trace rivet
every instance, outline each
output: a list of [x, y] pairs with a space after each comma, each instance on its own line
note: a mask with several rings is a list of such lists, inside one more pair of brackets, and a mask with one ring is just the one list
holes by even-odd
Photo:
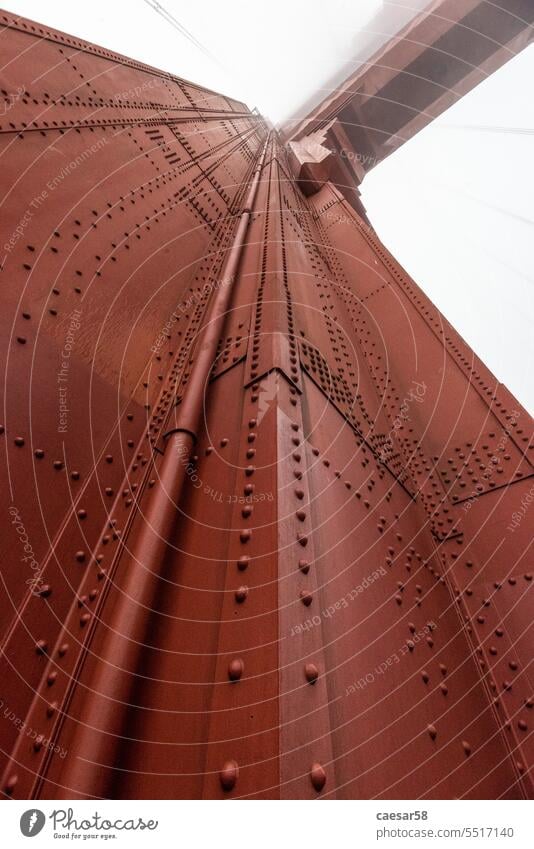
[[235, 600], [239, 603], [243, 603], [246, 599], [248, 595], [248, 587], [242, 585], [236, 589], [235, 594]]
[[250, 530], [246, 529], [245, 529], [240, 532], [240, 539], [241, 543], [245, 544], [246, 543], [250, 540], [252, 534]]
[[466, 740], [462, 741], [462, 746], [467, 757], [471, 754], [472, 750], [471, 745]]
[[234, 788], [239, 776], [239, 768], [237, 762], [233, 760], [225, 762], [220, 772], [220, 782], [223, 789], [228, 792]]
[[303, 573], [303, 574], [307, 574], [309, 572], [310, 566], [309, 562], [305, 559], [301, 559], [298, 564], [299, 568]]
[[45, 640], [41, 639], [36, 642], [36, 652], [41, 655], [46, 654], [48, 647], [48, 646]]
[[308, 542], [308, 538], [306, 534], [298, 533], [297, 536], [297, 540], [300, 545], [304, 547], [306, 547]]
[[313, 786], [316, 791], [319, 792], [324, 788], [326, 781], [326, 773], [323, 767], [318, 763], [314, 763], [311, 768], [310, 773], [310, 778]]
[[86, 555], [84, 551], [81, 550], [76, 552], [75, 558], [77, 561], [81, 563], [85, 561], [86, 557]]
[[434, 725], [430, 724], [427, 727], [427, 731], [432, 740], [435, 740], [437, 736], [437, 731]]
[[228, 669], [228, 676], [231, 681], [235, 681], [239, 680], [242, 676], [244, 669], [244, 664], [240, 657], [232, 660], [229, 664]]
[[250, 562], [250, 558], [248, 556], [242, 555], [244, 556], [240, 557], [237, 563], [237, 566], [240, 571], [245, 571], [248, 567]]
[[34, 745], [34, 750], [37, 752], [41, 750], [44, 741], [44, 737], [41, 733], [35, 738]]
[[25, 442], [23, 437], [17, 436], [14, 440], [15, 445], [16, 445], [20, 447], [24, 446]]
[[304, 668], [305, 677], [309, 683], [313, 684], [317, 680], [319, 673], [318, 669], [316, 665], [312, 663], [307, 663]]
[[5, 787], [5, 791], [7, 795], [12, 795], [18, 782], [18, 777], [15, 773], [8, 778]]

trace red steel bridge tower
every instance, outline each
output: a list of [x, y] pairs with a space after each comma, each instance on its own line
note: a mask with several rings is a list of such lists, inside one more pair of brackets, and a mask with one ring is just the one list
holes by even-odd
[[301, 121], [279, 133], [241, 103], [146, 65], [8, 13], [0, 15], [2, 213], [1, 318], [2, 384], [2, 523], [0, 700], [1, 792], [8, 798], [522, 798], [534, 796], [533, 577], [529, 506], [533, 498], [532, 421], [382, 245], [365, 215], [358, 190], [367, 162], [377, 162], [530, 40], [533, 14], [531, 3], [443, 2], [416, 18], [377, 58]]

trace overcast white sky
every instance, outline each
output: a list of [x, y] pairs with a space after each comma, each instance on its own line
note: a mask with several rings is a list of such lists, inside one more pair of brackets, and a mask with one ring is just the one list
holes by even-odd
[[[523, 52], [371, 172], [363, 183], [363, 198], [372, 222], [384, 242], [494, 373], [530, 410], [534, 409], [534, 383], [530, 377], [534, 348], [532, 288], [534, 284], [532, 253], [534, 230], [534, 100], [531, 89], [534, 66], [534, 45]], [[74, 2], [70, 0], [8, 0], [9, 10], [89, 40], [241, 99], [275, 121], [284, 120], [336, 73], [358, 52], [360, 56], [388, 35], [374, 15], [383, 7], [382, 0], [236, 0], [205, 0], [195, 3], [166, 0], [161, 4], [190, 33], [191, 39], [150, 7], [154, 0]], [[388, 6], [401, 22], [425, 0], [388, 0]]]

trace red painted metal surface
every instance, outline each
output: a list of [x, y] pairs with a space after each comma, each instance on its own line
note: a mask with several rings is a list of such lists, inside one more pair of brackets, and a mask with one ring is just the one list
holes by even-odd
[[0, 39], [7, 108], [0, 125], [1, 160], [6, 176], [2, 202], [3, 456], [0, 736], [3, 798], [523, 798], [532, 796], [532, 562], [529, 553], [533, 478], [531, 419], [451, 328], [331, 182], [306, 198], [293, 177], [285, 147], [246, 106], [107, 51], [6, 14]]
[[[355, 71], [341, 83], [337, 77], [324, 86], [310, 105], [284, 124], [283, 135], [290, 148], [293, 168], [303, 191], [310, 194], [330, 179], [361, 216], [366, 217], [357, 188], [366, 173], [532, 42], [533, 38], [534, 8], [531, 0], [507, 0], [498, 4], [479, 0], [429, 0], [426, 4], [398, 3], [384, 5], [366, 27], [364, 45], [356, 43]], [[409, 22], [399, 30], [402, 20]]]

